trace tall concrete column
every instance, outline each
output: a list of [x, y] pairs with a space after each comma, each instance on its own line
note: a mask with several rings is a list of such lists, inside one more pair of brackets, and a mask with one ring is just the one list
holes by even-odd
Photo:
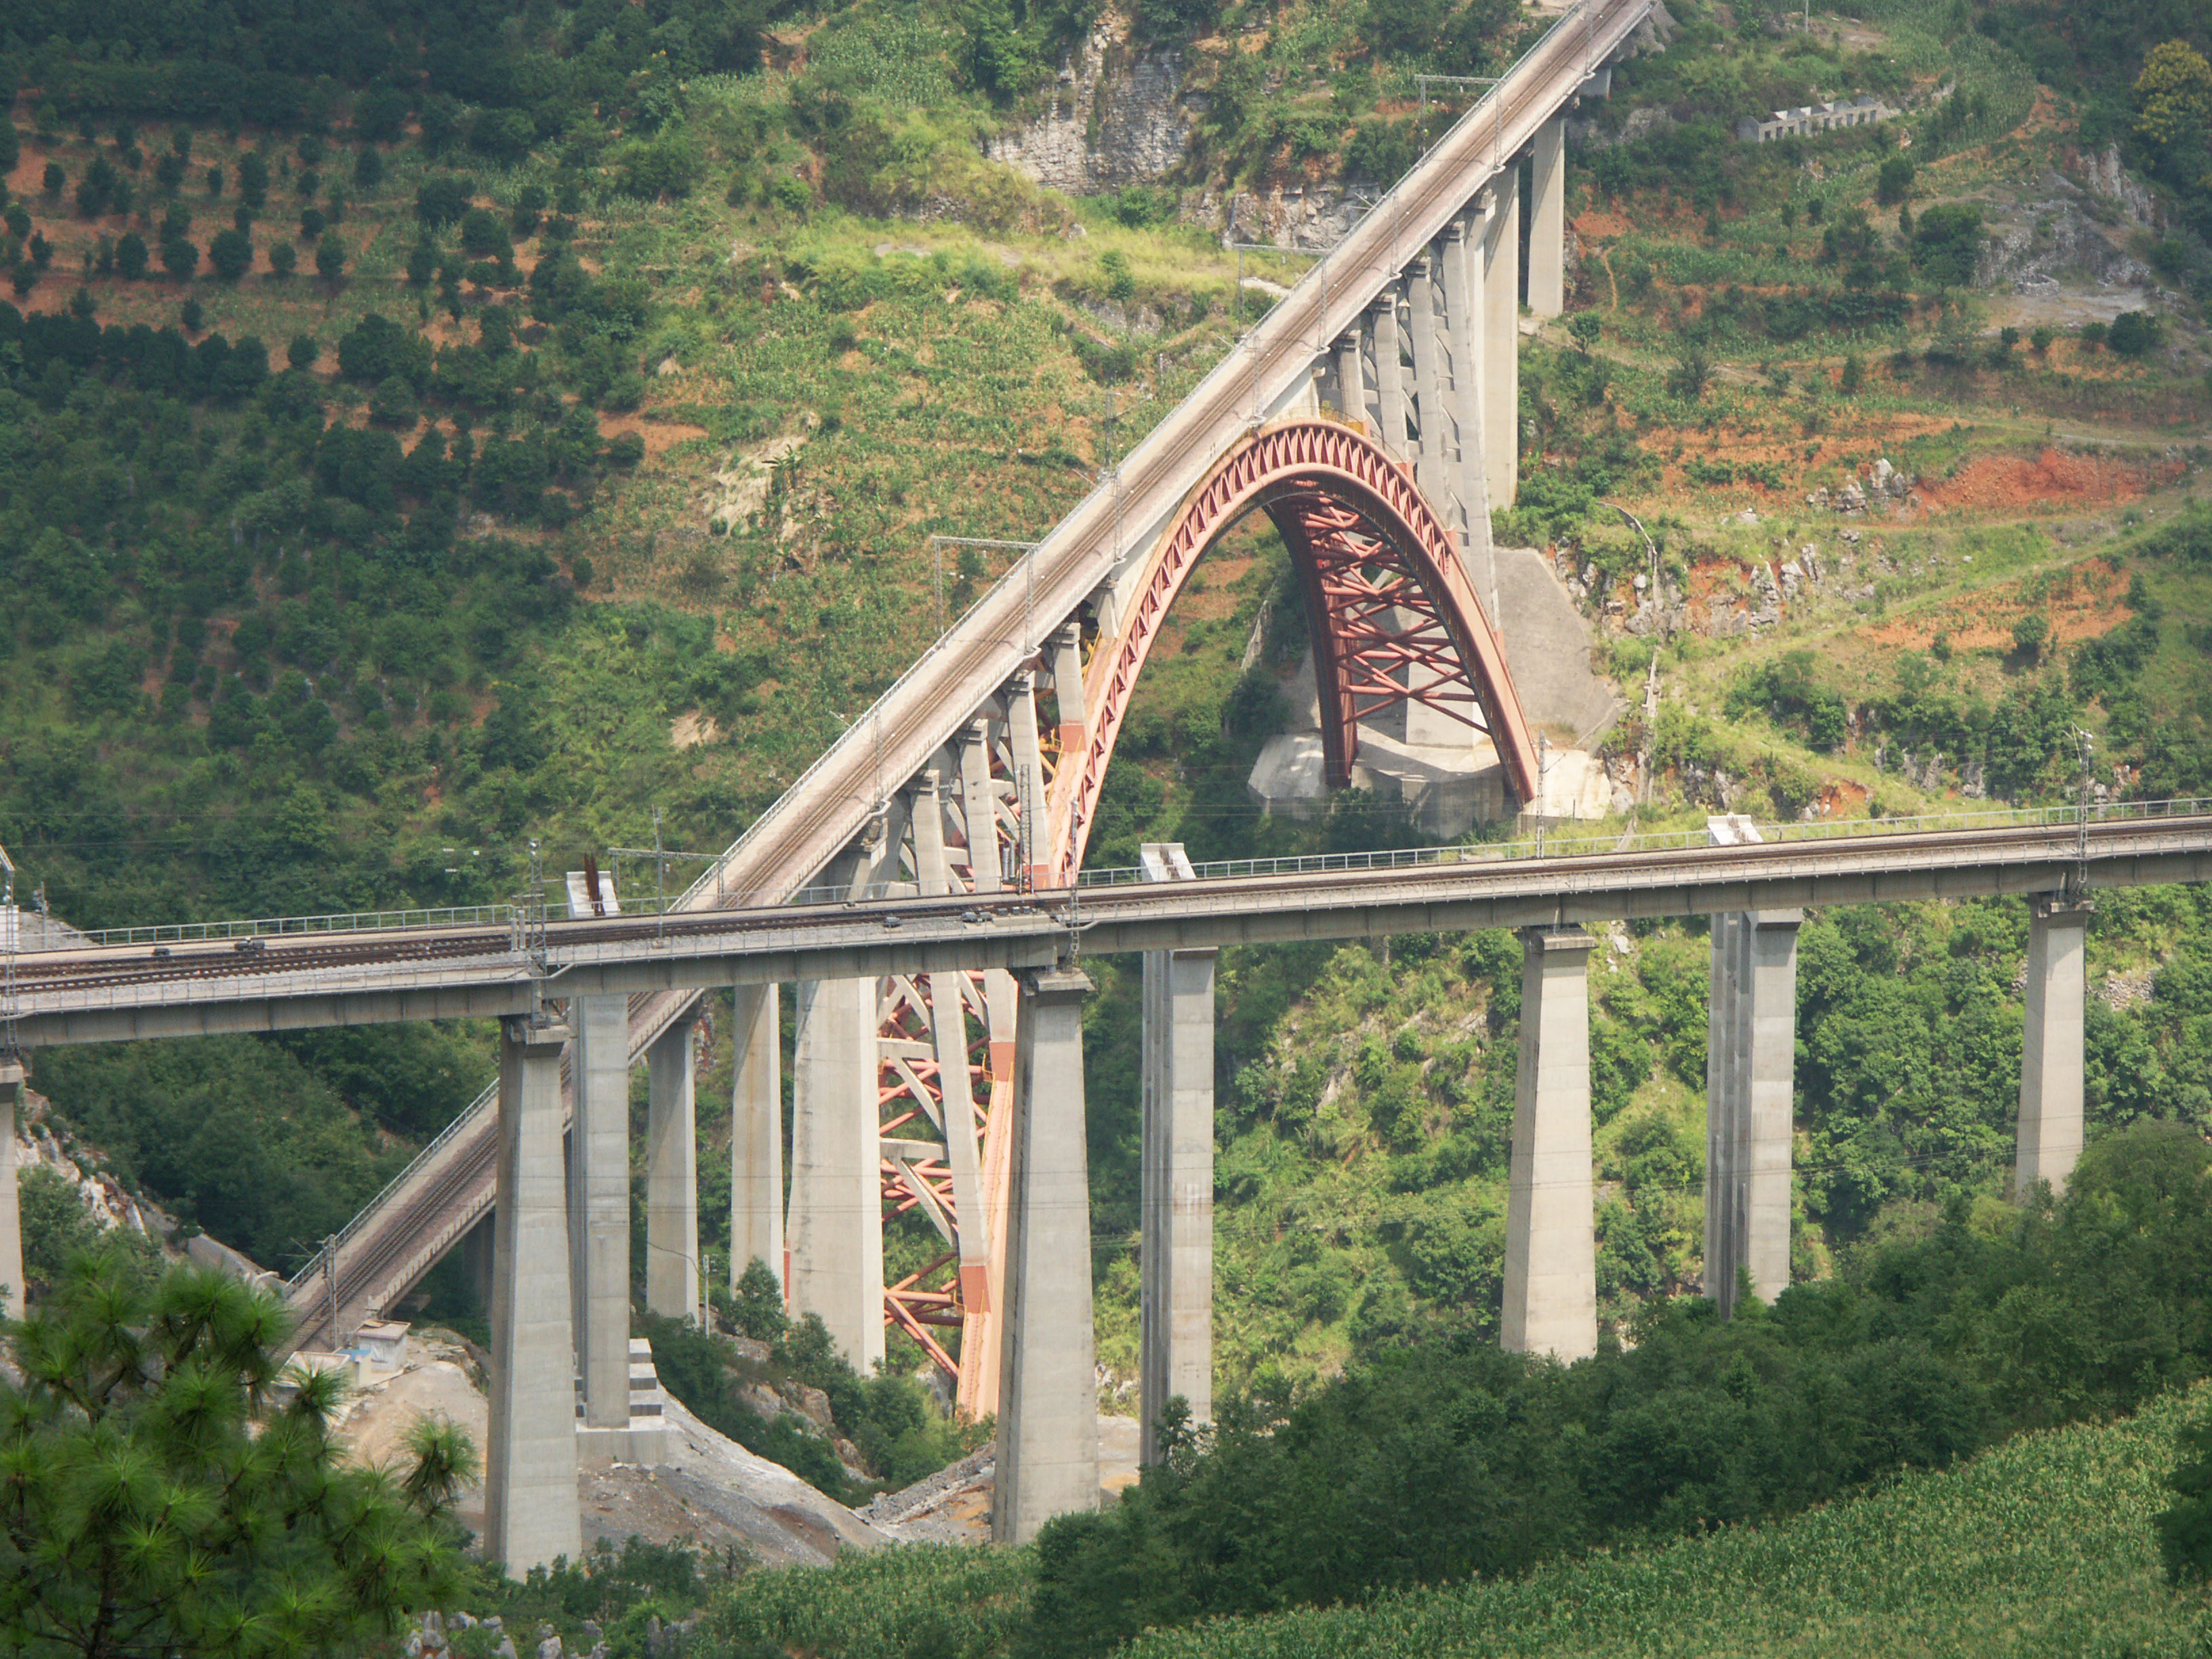
[[629, 1422], [629, 1063], [627, 998], [618, 996], [576, 998], [569, 1012], [574, 1044], [571, 1066], [572, 1115], [568, 1152], [569, 1242], [577, 1367], [586, 1426], [623, 1428]]
[[1569, 1362], [1595, 1353], [1596, 1341], [1594, 1223], [1587, 965], [1594, 939], [1579, 928], [1522, 930], [1524, 957], [1516, 1109], [1510, 1158], [1507, 1253], [1500, 1345], [1509, 1351], [1547, 1353]]
[[21, 1319], [26, 1310], [15, 1140], [17, 1128], [24, 1115], [27, 1070], [19, 1056], [0, 1060], [0, 1317]]
[[1368, 417], [1364, 367], [1359, 335], [1356, 329], [1340, 337], [1335, 345], [1335, 354], [1340, 412], [1349, 420], [1364, 422]]
[[1447, 233], [1443, 261], [1453, 374], [1453, 410], [1459, 434], [1458, 461], [1452, 475], [1466, 519], [1462, 550], [1462, 567], [1476, 595], [1494, 620], [1498, 615], [1484, 456], [1481, 392], [1484, 338], [1480, 263], [1480, 218], [1455, 220]]
[[1483, 242], [1484, 380], [1483, 444], [1489, 506], [1493, 509], [1512, 506], [1517, 491], [1518, 402], [1517, 325], [1519, 302], [1519, 194], [1510, 173], [1494, 184], [1495, 204], [1486, 222]]
[[2055, 1192], [2063, 1192], [2084, 1143], [2084, 1022], [2086, 926], [2094, 908], [2089, 902], [2046, 896], [2033, 901], [2026, 988], [2026, 1018], [2018, 1128], [2015, 1191], [2025, 1195], [2039, 1182], [2048, 1182]]
[[789, 1296], [794, 1314], [819, 1314], [838, 1350], [866, 1376], [884, 1353], [875, 984], [871, 979], [800, 981], [798, 992], [789, 1211], [787, 1229], [790, 1258]]
[[1083, 677], [1080, 623], [1067, 623], [1052, 637], [1051, 659], [1060, 750], [1063, 755], [1074, 754], [1084, 744], [1087, 726]]
[[1796, 939], [1803, 913], [1790, 909], [1717, 915], [1712, 919], [1712, 966], [1710, 987], [1705, 1289], [1727, 1316], [1735, 1307], [1741, 1271], [1748, 1269], [1753, 1294], [1771, 1303], [1790, 1279], [1791, 1161], [1793, 1133]]
[[518, 1577], [563, 1554], [573, 1562], [580, 1555], [567, 1194], [562, 1158], [561, 1060], [568, 1029], [515, 1016], [501, 1021], [497, 1124], [495, 1256], [489, 1413], [485, 1457], [485, 1554]]
[[993, 1519], [993, 1539], [1002, 1543], [1026, 1543], [1053, 1516], [1095, 1508], [1098, 1492], [1098, 1449], [1081, 1021], [1089, 979], [1070, 968], [1023, 973], [1018, 1034]]
[[[1213, 1237], [1214, 985], [1216, 951], [1147, 951], [1143, 957], [1142, 1065], [1139, 1455], [1147, 1465], [1161, 1460], [1155, 1436], [1164, 1407], [1176, 1395], [1187, 1401], [1194, 1425], [1212, 1421], [1212, 1303]], [[1148, 882], [1195, 878], [1181, 844], [1146, 844], [1141, 851], [1141, 868]]]
[[1540, 319], [1559, 315], [1564, 310], [1564, 252], [1566, 196], [1563, 118], [1555, 117], [1539, 129], [1533, 143], [1530, 234], [1528, 246], [1528, 301], [1532, 313]]
[[658, 1037], [648, 1050], [648, 1115], [646, 1152], [647, 1242], [647, 1304], [653, 1313], [673, 1318], [698, 1320], [703, 1285], [699, 1243], [693, 1025], [696, 1008]]
[[1403, 374], [1402, 348], [1398, 312], [1399, 283], [1389, 284], [1370, 309], [1370, 325], [1374, 343], [1377, 419], [1382, 440], [1391, 454], [1401, 457], [1407, 453], [1407, 416]]
[[464, 1234], [459, 1244], [463, 1273], [483, 1313], [488, 1316], [495, 1298], [496, 1223], [493, 1213], [489, 1211]]
[[1448, 472], [1445, 461], [1449, 394], [1445, 388], [1443, 357], [1437, 332], [1431, 260], [1425, 252], [1407, 267], [1412, 357], [1419, 439], [1416, 461], [1416, 482], [1424, 496], [1440, 516], [1447, 515]]
[[1051, 884], [1049, 833], [1047, 823], [1047, 788], [1036, 721], [1034, 673], [1023, 670], [1007, 682], [1004, 690], [1016, 809], [1020, 824], [1018, 859], [1026, 888], [1031, 890]]
[[732, 1289], [755, 1259], [766, 1262], [788, 1293], [788, 1265], [785, 1258], [780, 987], [769, 984], [736, 987], [734, 994], [731, 1212], [731, 1281]]
[[979, 716], [957, 737], [961, 820], [969, 866], [971, 890], [977, 894], [1000, 892], [1006, 877], [997, 832], [994, 784], [990, 774], [989, 720]]

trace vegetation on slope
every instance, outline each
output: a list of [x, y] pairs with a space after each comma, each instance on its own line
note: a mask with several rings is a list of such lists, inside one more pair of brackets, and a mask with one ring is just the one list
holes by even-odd
[[2180, 1659], [2212, 1639], [2212, 1611], [2201, 1594], [2176, 1596], [2162, 1582], [2151, 1522], [2168, 1499], [2160, 1480], [2195, 1397], [2175, 1395], [2125, 1421], [2034, 1433], [1953, 1468], [1909, 1473], [1885, 1489], [1769, 1526], [1730, 1528], [1661, 1547], [1606, 1553], [1544, 1567], [1522, 1578], [1389, 1595], [1372, 1607], [1295, 1613], [1147, 1634], [1122, 1650], [1136, 1659], [1403, 1659], [1430, 1654], [1549, 1656], [1802, 1655], [1870, 1659], [1899, 1654], [2069, 1656], [2088, 1651]]
[[[1565, 1368], [1468, 1337], [1384, 1346], [1299, 1400], [1272, 1389], [1229, 1400], [1212, 1435], [1190, 1438], [1110, 1510], [1054, 1521], [1026, 1558], [915, 1553], [820, 1573], [764, 1574], [719, 1597], [714, 1628], [738, 1651], [972, 1656], [1103, 1655], [1125, 1641], [1158, 1653], [1496, 1650], [1634, 1650], [1663, 1610], [1689, 1613], [1668, 1651], [1735, 1650], [1726, 1620], [1754, 1644], [1771, 1642], [1824, 1583], [1850, 1642], [1910, 1639], [1920, 1620], [1971, 1630], [1971, 1615], [1936, 1591], [1988, 1574], [1975, 1596], [2002, 1595], [2003, 1573], [2047, 1574], [2052, 1588], [2029, 1628], [2037, 1642], [2063, 1641], [2081, 1616], [2143, 1623], [2167, 1608], [2148, 1521], [2185, 1395], [2212, 1357], [2212, 1231], [2203, 1200], [2212, 1149], [2179, 1126], [2149, 1124], [2110, 1134], [2086, 1155], [2066, 1200], [2020, 1206], [1959, 1200], [1923, 1235], [1865, 1249], [1836, 1277], [1721, 1322], [1698, 1299], [1648, 1309], [1631, 1346]], [[2135, 1425], [2052, 1437], [2037, 1431], [2148, 1407]], [[1252, 1616], [1342, 1603], [1358, 1610], [1284, 1619]], [[1954, 1470], [1965, 1455], [2025, 1431], [2029, 1437]], [[1874, 1496], [1844, 1496], [1876, 1478], [1914, 1469]], [[880, 1622], [893, 1606], [910, 1622], [893, 1632]]]
[[[1377, 1], [1360, 8], [1139, 6], [1137, 42], [1182, 46], [1205, 108], [1188, 164], [1168, 184], [1068, 204], [980, 157], [978, 138], [1040, 109], [1042, 78], [1091, 20], [1054, 6], [833, 9], [805, 20], [744, 5], [553, 9], [521, 27], [461, 8], [252, 13], [250, 50], [98, 9], [15, 40], [15, 312], [0, 536], [17, 622], [0, 680], [8, 843], [75, 922], [505, 898], [525, 886], [532, 838], [553, 872], [611, 843], [723, 844], [1002, 567], [973, 549], [932, 560], [930, 533], [1024, 538], [1044, 528], [1229, 345], [1244, 304], [1212, 234], [1176, 222], [1200, 191], [1388, 181], [1429, 137], [1409, 76], [1495, 68], [1523, 26], [1499, 8]], [[1584, 328], [1524, 351], [1530, 459], [1510, 538], [1553, 542], [1623, 582], [1647, 556], [1595, 503], [1625, 498], [1646, 512], [1668, 578], [1772, 557], [1770, 531], [1705, 527], [1751, 504], [1794, 546], [1798, 491], [1882, 454], [1931, 475], [2071, 419], [2159, 431], [2201, 411], [2201, 387], [2158, 354], [1982, 338], [1972, 192], [2062, 155], [2071, 134], [2028, 122], [2035, 83], [1981, 13], [1884, 3], [1866, 28], [1685, 3], [1674, 49], [1626, 65], [1577, 166]], [[1227, 955], [1223, 963], [1224, 1376], [1320, 1376], [1362, 1347], [1494, 1318], [1516, 977], [1507, 940]], [[1933, 748], [2021, 798], [2072, 794], [2076, 720], [2149, 792], [2206, 787], [2202, 562], [2180, 529], [2125, 550], [2126, 627], [2049, 649], [1897, 653], [1793, 617], [1773, 643], [1670, 642], [1654, 819], [1694, 817], [1721, 769], [1792, 814], [1847, 781], [1892, 811], [1935, 798], [1899, 759]], [[137, 1183], [264, 1261], [292, 1267], [482, 1082], [483, 1033], [465, 1029], [52, 1055], [38, 1080]], [[1883, 1212], [2002, 1183], [2021, 916], [1999, 906], [1823, 918], [1808, 929], [1804, 1268]], [[1258, 821], [1242, 786], [1303, 639], [1279, 547], [1257, 532], [1217, 550], [1139, 691], [1102, 806], [1094, 861], [1127, 863], [1141, 839], [1183, 839], [1198, 856], [1410, 841], [1395, 811], [1350, 797], [1315, 827]], [[1607, 1316], [1694, 1283], [1699, 1238], [1702, 939], [1668, 926], [1609, 945], [1597, 1021]], [[2104, 901], [2098, 964], [2141, 975], [2148, 996], [2091, 1016], [2096, 1123], [2203, 1113], [2202, 912], [2166, 896]], [[1105, 1354], [1134, 1369], [1135, 974], [1105, 963], [1091, 1017], [1091, 1129]], [[1964, 568], [2030, 580], [2032, 606], [2100, 580], [2035, 530], [1899, 529], [1877, 606], [1904, 611]], [[1947, 78], [1957, 89], [1890, 126], [1767, 147], [1718, 137], [1769, 104], [1867, 90], [1926, 100]], [[2105, 77], [2130, 117], [2174, 118], [2160, 177], [2184, 188], [2193, 70], [2167, 84]], [[1673, 128], [1608, 144], [1636, 106], [1663, 109]], [[927, 1259], [919, 1226], [893, 1230], [894, 1271]]]

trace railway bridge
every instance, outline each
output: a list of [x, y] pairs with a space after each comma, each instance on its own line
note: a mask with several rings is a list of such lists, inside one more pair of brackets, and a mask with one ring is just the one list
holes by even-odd
[[[736, 989], [732, 1273], [763, 1259], [864, 1370], [902, 1328], [954, 1377], [960, 1408], [1000, 1419], [997, 1533], [1013, 1540], [1097, 1495], [1080, 1029], [1085, 955], [1145, 952], [1144, 1417], [1181, 1394], [1202, 1421], [1210, 1403], [1212, 952], [1226, 943], [1517, 927], [1528, 949], [1504, 1328], [1509, 1345], [1571, 1357], [1594, 1346], [1585, 968], [1593, 919], [1711, 914], [1715, 923], [1708, 1264], [1723, 1300], [1745, 1266], [1762, 1295], [1786, 1282], [1793, 918], [1807, 904], [1995, 891], [2036, 897], [2021, 1177], [2063, 1179], [2080, 1137], [2081, 944], [2087, 884], [2205, 878], [2212, 825], [2201, 804], [2055, 824], [2030, 815], [1886, 836], [1616, 847], [1460, 849], [1310, 867], [1194, 870], [1175, 848], [1151, 848], [1136, 872], [1085, 872], [1086, 843], [1128, 702], [1174, 599], [1207, 549], [1243, 514], [1267, 513], [1296, 564], [1314, 640], [1327, 778], [1347, 780], [1366, 726], [1399, 708], [1481, 736], [1516, 799], [1536, 794], [1536, 757], [1501, 638], [1489, 516], [1516, 489], [1518, 314], [1560, 309], [1565, 206], [1561, 116], [1647, 33], [1657, 0], [1587, 0], [1565, 15], [1121, 463], [917, 662], [665, 915], [621, 915], [618, 896], [583, 880], [566, 919], [509, 911], [128, 932], [16, 957], [1, 1012], [16, 1056], [56, 1043], [413, 1018], [498, 1016], [500, 1078], [287, 1288], [302, 1340], [338, 1344], [458, 1245], [483, 1252], [493, 1288], [495, 1348], [487, 1548], [516, 1571], [578, 1550], [574, 1480], [579, 1443], [617, 1447], [629, 1421], [628, 1073], [641, 1060], [650, 1072], [646, 1284], [653, 1308], [683, 1316], [701, 1305], [689, 1032], [707, 987]], [[896, 1210], [923, 1215], [943, 1246], [925, 1272], [884, 1283], [881, 1218]], [[796, 996], [791, 1133], [783, 1139], [780, 987]]]

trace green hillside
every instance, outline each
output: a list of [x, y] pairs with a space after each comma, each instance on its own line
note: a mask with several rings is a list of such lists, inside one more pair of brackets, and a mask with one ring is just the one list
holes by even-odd
[[[493, 901], [614, 845], [725, 846], [1005, 565], [971, 549], [936, 563], [927, 537], [1040, 534], [1232, 343], [1300, 256], [1224, 252], [1227, 210], [1387, 184], [1458, 107], [1413, 78], [1495, 70], [1541, 21], [1492, 0], [1206, 7], [914, 3], [314, 7], [259, 1], [225, 9], [0, 7], [9, 304], [0, 308], [0, 837], [57, 914], [79, 925]], [[2095, 734], [2096, 781], [2127, 797], [2212, 791], [2212, 523], [2199, 500], [2208, 406], [2201, 147], [2212, 102], [2202, 21], [2183, 8], [2071, 7], [2082, 50], [2060, 66], [2014, 24], [2045, 9], [1878, 0], [1850, 16], [1683, 0], [1669, 48], [1625, 64], [1572, 152], [1572, 313], [1522, 343], [1523, 494], [1499, 533], [1559, 551], [1583, 579], [1601, 662], [1635, 712], [1649, 672], [1660, 697], [1595, 739], [1655, 769], [1638, 828], [1694, 826], [1710, 809], [1875, 817], [2078, 796], [2077, 724]], [[1219, 1041], [1222, 1385], [1304, 1384], [1425, 1334], [1481, 1335], [1495, 1320], [1518, 972], [1503, 935], [1224, 955]], [[2020, 1036], [2018, 905], [1831, 911], [1804, 933], [1799, 1270], [2003, 1189]], [[466, 1026], [50, 1054], [36, 1084], [133, 1185], [275, 1267], [295, 1267], [489, 1076], [489, 1034]], [[1100, 809], [1094, 863], [1176, 838], [1201, 857], [1413, 841], [1388, 804], [1348, 794], [1316, 824], [1259, 819], [1243, 785], [1304, 641], [1280, 545], [1248, 525], [1193, 583], [1136, 698]], [[1704, 941], [1694, 923], [1623, 930], [1596, 981], [1601, 1295], [1612, 1325], [1696, 1282], [1701, 1240]], [[2212, 1124], [2212, 915], [2202, 893], [2104, 895], [2091, 939], [2093, 1133], [2148, 1117]], [[1046, 117], [1096, 25], [1114, 74], [1169, 49], [1190, 129], [1164, 174], [1077, 198], [1041, 187], [984, 149]], [[1102, 1356], [1122, 1382], [1135, 1371], [1136, 997], [1133, 964], [1101, 962], [1087, 1036]], [[1603, 501], [1652, 529], [1661, 576], [1709, 618], [1805, 545], [1852, 567], [1753, 633], [1693, 619], [1657, 639], [1626, 623], [1650, 553]], [[1776, 105], [1869, 91], [1901, 105], [1899, 122], [1771, 146], [1735, 143], [1734, 121]], [[2054, 311], [2010, 274], [2088, 234], [2152, 286], [2069, 281]], [[1887, 462], [1917, 479], [1918, 507], [1848, 522], [1808, 500]], [[2142, 214], [2092, 177], [2106, 143], [2155, 193]], [[933, 1249], [917, 1223], [888, 1241], [895, 1272]]]
[[[1881, 1489], [1775, 1523], [1733, 1527], [1656, 1547], [1627, 1547], [1541, 1567], [1516, 1579], [1390, 1595], [1371, 1607], [1237, 1619], [1145, 1636], [1118, 1650], [1131, 1659], [1424, 1659], [1428, 1656], [1657, 1656], [1677, 1655], [1960, 1656], [2197, 1655], [2212, 1638], [2212, 1608], [2201, 1590], [2177, 1594], [2164, 1583], [2150, 1519], [2171, 1500], [2159, 1482], [2174, 1462], [2177, 1430], [2205, 1404], [2203, 1391], [2169, 1396], [2130, 1419], [2033, 1433], [1953, 1468], [1902, 1475]], [[817, 1571], [762, 1574], [720, 1596], [711, 1616], [746, 1659], [795, 1653], [838, 1659], [1020, 1652], [1024, 1587], [1014, 1564], [978, 1553], [910, 1548]]]
[[1903, 1475], [1884, 1491], [1765, 1527], [1735, 1528], [1659, 1549], [1630, 1550], [1539, 1570], [1517, 1581], [1405, 1595], [1365, 1610], [1285, 1615], [1144, 1638], [1121, 1650], [1135, 1659], [1412, 1659], [1412, 1656], [1820, 1655], [1826, 1659], [1922, 1656], [2134, 1654], [2148, 1658], [2200, 1653], [2212, 1636], [2212, 1608], [2201, 1591], [2178, 1595], [2165, 1584], [2150, 1520], [2172, 1500], [2158, 1483], [2174, 1462], [2175, 1432], [2203, 1402], [2202, 1395], [2170, 1396], [2131, 1420], [2031, 1435], [1955, 1468]]

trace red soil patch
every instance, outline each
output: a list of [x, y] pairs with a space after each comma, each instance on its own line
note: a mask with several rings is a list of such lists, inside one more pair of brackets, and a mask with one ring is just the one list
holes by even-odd
[[1577, 234], [1585, 239], [1613, 239], [1628, 234], [1632, 227], [1626, 219], [1617, 215], [1592, 209], [1573, 220], [1572, 224]]
[[1972, 461], [1950, 480], [1923, 482], [1919, 491], [1929, 511], [2017, 509], [2033, 504], [2092, 505], [2133, 499], [2179, 472], [2179, 464], [2151, 471], [2116, 460], [2046, 449], [2033, 459], [2013, 456], [1985, 456]]
[[2075, 568], [2068, 590], [2032, 603], [2019, 588], [1986, 590], [1963, 596], [1937, 611], [1858, 629], [1859, 637], [1879, 646], [1914, 649], [1928, 648], [1938, 633], [1948, 634], [1955, 647], [1971, 649], [2010, 649], [2014, 622], [2034, 611], [2050, 621], [2052, 642], [2063, 645], [2102, 636], [2130, 619], [2134, 614], [2124, 601], [2127, 578], [2107, 564], [2094, 561]]
[[601, 437], [607, 440], [623, 433], [635, 433], [642, 437], [648, 455], [659, 456], [678, 444], [709, 435], [706, 428], [682, 422], [653, 420], [634, 415], [600, 416]]
[[1870, 792], [1864, 787], [1846, 780], [1834, 780], [1825, 785], [1814, 798], [1821, 816], [1834, 817], [1847, 817], [1863, 808]]

